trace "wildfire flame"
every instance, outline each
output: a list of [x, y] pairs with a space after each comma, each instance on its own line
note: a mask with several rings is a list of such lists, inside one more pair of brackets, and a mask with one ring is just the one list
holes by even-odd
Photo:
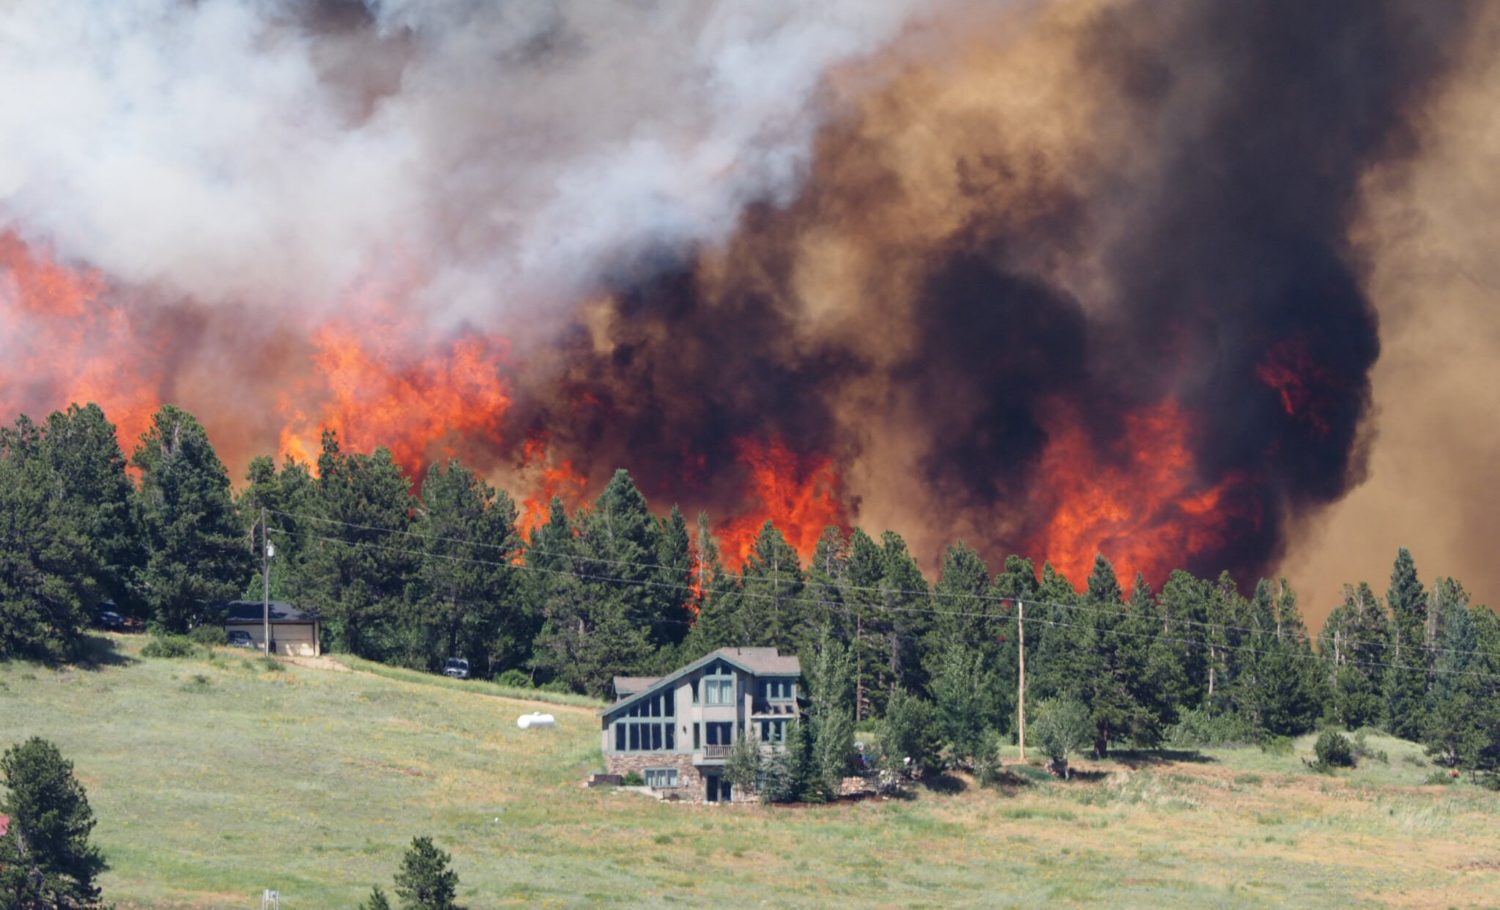
[[548, 520], [553, 498], [560, 499], [571, 512], [583, 504], [587, 490], [587, 477], [576, 469], [570, 458], [554, 462], [545, 435], [539, 435], [527, 440], [522, 448], [522, 476], [531, 478], [530, 483], [533, 492], [522, 502], [517, 528], [523, 538], [530, 539], [536, 530]]
[[1272, 347], [1265, 358], [1255, 369], [1255, 375], [1263, 383], [1278, 393], [1283, 409], [1287, 415], [1303, 422], [1317, 435], [1326, 436], [1330, 430], [1318, 392], [1331, 382], [1331, 376], [1315, 363], [1308, 351], [1306, 343], [1300, 339], [1289, 339]]
[[[1087, 577], [1098, 552], [1110, 559], [1120, 577], [1128, 580], [1138, 572], [1157, 582], [1195, 555], [1210, 552], [1224, 543], [1237, 516], [1226, 501], [1242, 479], [1231, 475], [1209, 485], [1197, 479], [1191, 448], [1192, 430], [1188, 416], [1179, 403], [1170, 399], [1126, 417], [1124, 433], [1101, 452], [1085, 426], [1068, 416], [1050, 438], [1042, 456], [1034, 489], [1047, 501], [1042, 513], [1049, 516], [1042, 531], [1032, 539], [1028, 551], [1040, 554], [1080, 587]], [[1069, 409], [1059, 406], [1057, 413], [1069, 416]]]
[[9, 342], [5, 383], [0, 388], [0, 403], [9, 417], [36, 407], [40, 400], [51, 404], [46, 410], [76, 402], [95, 402], [106, 410], [128, 452], [130, 442], [146, 431], [156, 406], [161, 375], [144, 356], [122, 362], [118, 355], [121, 350], [160, 351], [163, 347], [130, 319], [126, 307], [112, 295], [102, 274], [90, 269], [65, 267], [9, 232], [0, 234], [0, 331]]
[[805, 561], [810, 558], [824, 529], [830, 525], [847, 526], [850, 518], [842, 499], [841, 481], [832, 459], [823, 455], [797, 456], [780, 437], [764, 442], [744, 437], [735, 443], [736, 457], [749, 470], [748, 507], [722, 525], [717, 532], [726, 563], [742, 568], [766, 520], [771, 520]]
[[327, 325], [314, 334], [316, 372], [297, 383], [294, 390], [281, 396], [280, 409], [287, 421], [279, 442], [282, 454], [310, 462], [316, 455], [321, 430], [332, 429], [353, 449], [363, 451], [386, 445], [399, 464], [418, 478], [431, 461], [455, 457], [478, 443], [493, 449], [501, 445], [501, 423], [512, 402], [501, 369], [509, 348], [502, 339], [467, 334], [413, 356], [399, 341], [405, 328], [398, 323], [382, 327], [380, 340], [358, 333], [346, 324]]

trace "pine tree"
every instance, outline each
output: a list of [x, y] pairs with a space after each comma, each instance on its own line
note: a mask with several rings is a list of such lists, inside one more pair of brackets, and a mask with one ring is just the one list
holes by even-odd
[[[259, 456], [251, 460], [246, 477], [247, 485], [237, 501], [241, 527], [252, 528], [252, 553], [260, 554], [265, 532], [259, 527], [264, 513], [276, 555], [269, 563], [271, 599], [300, 601], [302, 594], [299, 584], [310, 543], [330, 530], [330, 526], [316, 521], [315, 483], [309, 466], [292, 458], [287, 458], [279, 472], [270, 456]], [[258, 600], [262, 597], [261, 578], [252, 576], [242, 594], [245, 599]]]
[[7, 796], [0, 803], [0, 813], [10, 816], [9, 832], [0, 840], [0, 906], [20, 908], [40, 907], [83, 908], [98, 906], [100, 893], [94, 879], [107, 867], [101, 852], [87, 841], [95, 822], [84, 788], [73, 775], [73, 767], [51, 742], [35, 737], [7, 750], [0, 761]]
[[412, 577], [406, 640], [411, 650], [406, 661], [437, 671], [449, 656], [464, 657], [487, 677], [527, 656], [520, 642], [535, 633], [516, 609], [517, 572], [511, 564], [520, 547], [515, 528], [517, 509], [507, 493], [498, 492], [455, 460], [447, 465], [432, 464], [424, 481], [412, 530], [424, 554]]
[[739, 623], [738, 610], [740, 603], [737, 580], [726, 571], [721, 559], [720, 550], [706, 514], [700, 513], [698, 517], [692, 576], [693, 598], [697, 611], [691, 630], [681, 649], [683, 661], [691, 661], [721, 647], [737, 645]]
[[119, 446], [116, 429], [97, 404], [75, 405], [49, 416], [43, 434], [43, 452], [56, 478], [56, 503], [94, 553], [94, 580], [104, 596], [112, 600], [122, 615], [142, 617], [145, 609], [136, 596], [135, 580], [144, 565], [146, 557], [134, 509], [134, 487], [126, 473], [126, 459]]
[[853, 663], [854, 691], [854, 717], [860, 721], [879, 713], [889, 692], [895, 683], [884, 644], [894, 632], [881, 590], [885, 567], [882, 551], [863, 529], [855, 528], [849, 538], [842, 576], [843, 588], [839, 598], [844, 608]]
[[921, 650], [932, 624], [932, 603], [928, 583], [900, 535], [886, 530], [881, 537], [882, 562], [883, 568], [881, 587], [883, 606], [888, 618], [889, 630], [885, 649], [889, 671], [896, 684], [917, 692], [928, 692], [928, 681], [921, 657]]
[[45, 455], [42, 436], [36, 425], [23, 416], [14, 427], [0, 428], [0, 659], [17, 656], [50, 661], [62, 660], [77, 653], [90, 617], [102, 595], [96, 581], [102, 574], [98, 556], [80, 526], [75, 512], [63, 504], [62, 479]]
[[1325, 624], [1322, 642], [1323, 657], [1331, 666], [1331, 705], [1335, 719], [1351, 729], [1380, 722], [1383, 712], [1381, 680], [1390, 636], [1387, 619], [1378, 600], [1368, 585], [1362, 582], [1357, 586], [1345, 586], [1343, 604], [1334, 610]]
[[378, 448], [370, 455], [343, 453], [334, 432], [324, 431], [312, 498], [316, 519], [305, 524], [310, 534], [295, 583], [308, 605], [321, 614], [333, 647], [369, 659], [390, 661], [411, 650], [403, 647], [401, 622], [405, 609], [408, 583], [420, 560], [420, 549], [407, 534], [413, 505], [410, 484], [388, 449]]
[[803, 716], [807, 727], [812, 770], [803, 780], [804, 798], [818, 801], [835, 798], [854, 752], [853, 685], [853, 654], [836, 640], [825, 625], [811, 655], [803, 654], [805, 705]]
[[687, 523], [678, 506], [674, 505], [668, 516], [659, 522], [655, 560], [657, 567], [652, 592], [656, 601], [651, 639], [658, 647], [668, 647], [680, 644], [689, 632], [694, 616], [694, 562]]
[[456, 902], [458, 876], [449, 866], [451, 856], [435, 846], [429, 837], [416, 837], [404, 855], [401, 868], [395, 875], [395, 892], [400, 899], [403, 910], [462, 910]]
[[228, 475], [199, 422], [187, 412], [169, 404], [158, 411], [130, 462], [142, 473], [138, 507], [149, 554], [141, 578], [142, 595], [153, 611], [153, 623], [164, 630], [181, 633], [214, 617], [217, 606], [236, 597], [253, 570], [253, 558], [232, 499]]
[[649, 624], [641, 620], [646, 603], [629, 573], [614, 574], [610, 560], [639, 546], [643, 532], [629, 520], [633, 512], [623, 503], [619, 487], [601, 502], [608, 510], [607, 516], [585, 515], [576, 529], [560, 500], [553, 499], [548, 522], [536, 531], [526, 556], [527, 565], [536, 569], [530, 594], [544, 621], [535, 643], [534, 666], [546, 676], [562, 681], [577, 691], [604, 696], [614, 675], [638, 672], [650, 660]]
[[1424, 645], [1427, 625], [1427, 597], [1419, 580], [1411, 553], [1405, 548], [1400, 548], [1392, 570], [1391, 583], [1386, 600], [1391, 615], [1390, 626], [1389, 666], [1385, 670], [1384, 684], [1386, 728], [1394, 735], [1409, 739], [1418, 739], [1422, 732], [1430, 654]]
[[803, 633], [805, 621], [812, 615], [803, 596], [803, 577], [798, 555], [775, 525], [767, 520], [752, 546], [743, 570], [742, 599], [738, 612], [740, 645], [776, 646], [783, 651], [793, 651]]

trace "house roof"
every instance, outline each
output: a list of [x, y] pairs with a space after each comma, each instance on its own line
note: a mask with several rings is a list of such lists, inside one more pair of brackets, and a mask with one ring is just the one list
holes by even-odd
[[[224, 623], [261, 623], [264, 617], [264, 604], [260, 601], [235, 601], [224, 605]], [[317, 622], [319, 618], [316, 614], [293, 607], [290, 603], [282, 601], [271, 601], [269, 605], [270, 609], [270, 623], [275, 624], [304, 624]]]
[[718, 649], [667, 675], [653, 680], [648, 677], [616, 677], [617, 695], [619, 682], [650, 682], [638, 689], [634, 689], [627, 695], [621, 695], [617, 701], [600, 712], [606, 718], [631, 705], [649, 693], [658, 691], [679, 679], [717, 659], [721, 659], [755, 676], [800, 676], [800, 662], [795, 655], [780, 655], [774, 647], [726, 647]]
[[614, 676], [612, 684], [617, 700], [622, 699], [647, 689], [662, 679], [662, 677], [646, 677]]

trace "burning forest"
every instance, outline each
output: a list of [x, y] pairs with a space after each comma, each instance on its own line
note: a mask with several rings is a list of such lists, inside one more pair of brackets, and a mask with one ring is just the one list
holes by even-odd
[[92, 12], [21, 0], [0, 44], [0, 408], [39, 415], [78, 400], [101, 404], [129, 450], [161, 403], [196, 412], [237, 474], [259, 453], [313, 461], [324, 429], [358, 452], [385, 445], [414, 479], [431, 464], [458, 457], [522, 499], [522, 529], [538, 527], [553, 496], [577, 507], [625, 466], [654, 505], [710, 514], [729, 564], [742, 561], [763, 521], [774, 520], [805, 559], [825, 526], [899, 529], [926, 565], [958, 538], [994, 559], [1020, 552], [1081, 582], [1097, 552], [1157, 583], [1174, 567], [1252, 580], [1280, 570], [1290, 542], [1369, 477], [1384, 311], [1374, 264], [1394, 242], [1375, 220], [1429, 164], [1455, 93], [1474, 92], [1500, 18], [1462, 3], [1379, 2], [1214, 4], [1079, 0], [995, 5], [833, 2], [815, 17], [797, 4], [637, 6], [130, 1]]

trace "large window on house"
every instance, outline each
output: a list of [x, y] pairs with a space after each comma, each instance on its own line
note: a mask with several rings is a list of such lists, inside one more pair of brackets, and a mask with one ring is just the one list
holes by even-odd
[[735, 703], [735, 683], [733, 677], [705, 677], [703, 681], [704, 697], [704, 705], [730, 705]]
[[675, 691], [670, 689], [647, 696], [632, 705], [613, 721], [615, 751], [675, 751]]
[[676, 751], [674, 722], [648, 722], [629, 720], [618, 720], [614, 722], [615, 738], [615, 751]]
[[704, 724], [705, 730], [706, 745], [715, 746], [727, 746], [732, 744], [733, 722], [710, 722]]
[[647, 768], [644, 773], [645, 782], [647, 786], [655, 788], [674, 788], [679, 786], [679, 771], [675, 768]]

